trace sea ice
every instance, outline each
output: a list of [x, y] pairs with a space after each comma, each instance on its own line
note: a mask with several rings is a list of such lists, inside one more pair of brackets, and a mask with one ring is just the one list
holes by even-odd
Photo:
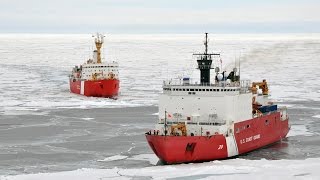
[[102, 160], [96, 160], [99, 162], [106, 162], [120, 160], [125, 159], [129, 156], [119, 155], [114, 155], [116, 156], [111, 156], [106, 158]]
[[132, 168], [124, 169], [120, 168], [106, 169], [80, 169], [72, 171], [49, 173], [27, 174], [11, 176], [0, 176], [0, 180], [44, 180], [42, 179], [51, 180], [67, 180], [71, 179], [84, 180], [118, 179], [130, 179], [134, 177], [141, 178], [166, 179], [211, 179], [232, 180], [236, 178], [238, 180], [275, 179], [287, 180], [296, 179], [318, 179], [320, 176], [320, 158], [312, 158], [314, 159], [296, 160], [256, 160], [234, 159], [219, 161], [206, 162], [206, 163], [170, 165], [162, 166], [155, 166], [140, 168]]
[[305, 125], [292, 125], [290, 130], [287, 136], [287, 137], [294, 136], [302, 135], [305, 136], [311, 136], [314, 134], [310, 132], [309, 132]]

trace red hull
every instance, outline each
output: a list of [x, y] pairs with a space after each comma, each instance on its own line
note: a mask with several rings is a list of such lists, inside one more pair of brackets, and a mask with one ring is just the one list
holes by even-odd
[[70, 80], [70, 91], [73, 93], [84, 95], [86, 96], [101, 97], [113, 98], [117, 96], [118, 95], [119, 87], [119, 80], [115, 79], [109, 79], [107, 80], [85, 81], [74, 81]]
[[235, 124], [235, 132], [239, 127], [240, 133], [235, 133], [235, 137], [238, 148], [239, 154], [241, 154], [260, 148], [278, 141], [286, 137], [287, 133], [288, 133], [289, 129], [288, 119], [283, 121], [281, 120], [280, 116], [280, 112], [276, 112], [269, 115], [264, 116], [250, 120], [245, 121], [241, 122]]
[[221, 159], [227, 157], [227, 150], [222, 150], [218, 151], [220, 144], [226, 146], [226, 138], [222, 135], [215, 135], [210, 137], [200, 136], [166, 136], [150, 135], [146, 135], [148, 142], [150, 146], [154, 152], [158, 157], [160, 159], [170, 164], [177, 163], [206, 161], [216, 159]]
[[193, 162], [207, 161], [226, 158], [232, 156], [245, 153], [262, 147], [278, 141], [285, 137], [289, 130], [288, 119], [284, 121], [280, 119], [280, 114], [279, 112], [237, 123], [233, 126], [235, 131], [234, 136], [236, 143], [237, 154], [228, 155], [228, 148], [233, 148], [228, 146], [226, 140], [227, 139], [224, 135], [202, 136], [173, 136], [145, 135], [150, 146], [158, 158], [170, 164], [176, 163]]

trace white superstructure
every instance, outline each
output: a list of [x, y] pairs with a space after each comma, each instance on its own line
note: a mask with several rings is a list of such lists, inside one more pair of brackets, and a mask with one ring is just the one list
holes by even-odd
[[81, 79], [88, 80], [94, 80], [94, 79], [98, 80], [105, 79], [109, 79], [113, 78], [114, 79], [118, 79], [118, 73], [119, 75], [118, 68], [118, 63], [116, 62], [111, 62], [106, 63], [98, 63], [100, 64], [94, 63], [90, 63], [84, 64], [80, 67], [82, 67], [81, 75]]
[[197, 134], [201, 133], [199, 128], [203, 128], [202, 132], [219, 133], [225, 134], [227, 130], [226, 125], [230, 125], [234, 123], [250, 119], [252, 119], [252, 93], [250, 90], [250, 81], [245, 81], [235, 82], [228, 84], [221, 83], [205, 85], [195, 84], [172, 84], [172, 81], [168, 81], [163, 83], [163, 92], [160, 96], [159, 103], [159, 128], [163, 130], [163, 124], [166, 118], [167, 123], [172, 124], [185, 123], [188, 127], [188, 134]]
[[[226, 71], [221, 72], [218, 63], [216, 68], [213, 68], [212, 60], [212, 56], [220, 56], [220, 54], [211, 54], [207, 52], [207, 36], [206, 34], [205, 48], [205, 52], [201, 54], [194, 54], [198, 56], [197, 64], [200, 71], [200, 82], [191, 81], [189, 78], [185, 78], [178, 80], [163, 81], [163, 92], [160, 96], [159, 103], [159, 122], [156, 128], [160, 133], [164, 133], [165, 129], [170, 134], [180, 133], [181, 127], [177, 128], [166, 128], [164, 124], [170, 124], [170, 127], [183, 124], [187, 135], [222, 134], [226, 134], [230, 131], [232, 131], [233, 124], [242, 121], [248, 120], [253, 118], [252, 109], [252, 100], [253, 96], [251, 90], [251, 81], [240, 81], [239, 73], [236, 67], [228, 75]], [[214, 84], [210, 83], [210, 69], [214, 69], [216, 73]]]
[[178, 85], [176, 84], [172, 85], [170, 81], [168, 82], [164, 82], [163, 87], [163, 94], [160, 95], [159, 108], [159, 113], [160, 119], [164, 118], [165, 111], [171, 114], [179, 114], [179, 117], [187, 120], [188, 116], [190, 122], [196, 121], [205, 122], [235, 122], [252, 118], [252, 107], [251, 103], [252, 99], [252, 94], [249, 90], [250, 81], [241, 81], [241, 87], [238, 82], [222, 86], [218, 84], [203, 85], [195, 84], [182, 84]]
[[95, 42], [96, 50], [93, 51], [93, 57], [80, 66], [80, 67], [76, 66], [73, 68], [70, 79], [71, 78], [75, 80], [94, 80], [115, 79], [119, 79], [119, 75], [118, 68], [119, 67], [118, 63], [114, 61], [110, 62], [102, 62], [101, 49], [104, 42], [104, 35], [98, 33], [94, 36], [95, 38]]

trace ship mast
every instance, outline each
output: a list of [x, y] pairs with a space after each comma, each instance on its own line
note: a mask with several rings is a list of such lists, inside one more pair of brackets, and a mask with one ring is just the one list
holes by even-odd
[[192, 55], [196, 55], [198, 56], [197, 58], [198, 68], [200, 71], [200, 79], [201, 85], [211, 84], [210, 83], [210, 69], [214, 69], [211, 67], [212, 61], [212, 55], [219, 55], [221, 54], [212, 53], [208, 53], [208, 33], [205, 33], [205, 39], [204, 43], [205, 47], [205, 51], [204, 53], [194, 54]]
[[101, 63], [101, 48], [104, 41], [104, 35], [103, 35], [99, 33], [97, 33], [97, 35], [95, 39], [95, 43], [97, 50], [97, 63]]
[[207, 54], [208, 50], [208, 33], [205, 33], [205, 44], [204, 42], [205, 48], [205, 53], [207, 56], [208, 52]]

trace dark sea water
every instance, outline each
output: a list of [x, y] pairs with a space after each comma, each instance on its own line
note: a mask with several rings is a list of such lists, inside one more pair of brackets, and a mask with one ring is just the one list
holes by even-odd
[[144, 133], [153, 126], [156, 121], [156, 115], [151, 115], [157, 112], [157, 107], [135, 107], [131, 108], [113, 108], [81, 109], [59, 109], [48, 112], [44, 115], [11, 115], [1, 116], [0, 129], [0, 174], [12, 174], [46, 172], [72, 170], [82, 168], [111, 168], [116, 166], [125, 167], [142, 167], [151, 165], [143, 161], [126, 160], [122, 161], [102, 162], [97, 161], [110, 156], [119, 155], [131, 156], [152, 153], [145, 140]]
[[[157, 107], [153, 106], [146, 107], [116, 108], [72, 109], [60, 109], [52, 110], [42, 115], [2, 115], [0, 126], [0, 139], [1, 143], [0, 150], [0, 174], [15, 174], [26, 173], [49, 172], [72, 170], [83, 168], [111, 168], [115, 167], [128, 168], [132, 168], [154, 166], [147, 161], [135, 160], [130, 160], [130, 157], [142, 154], [153, 154], [145, 139], [144, 133], [153, 127], [158, 117], [152, 114], [157, 113]], [[320, 114], [320, 109], [298, 108], [299, 104], [296, 102], [296, 108], [292, 107], [288, 111], [290, 115], [290, 123], [292, 127], [296, 126], [305, 125], [306, 129], [301, 131], [295, 130], [289, 133], [295, 136], [290, 136], [281, 142], [276, 143], [272, 145], [244, 155], [240, 155], [239, 158], [248, 159], [302, 159], [320, 157], [320, 126], [319, 119], [311, 116]], [[101, 161], [107, 157], [117, 156], [120, 155], [127, 156], [128, 158], [112, 161]], [[300, 102], [304, 108], [307, 104]]]

